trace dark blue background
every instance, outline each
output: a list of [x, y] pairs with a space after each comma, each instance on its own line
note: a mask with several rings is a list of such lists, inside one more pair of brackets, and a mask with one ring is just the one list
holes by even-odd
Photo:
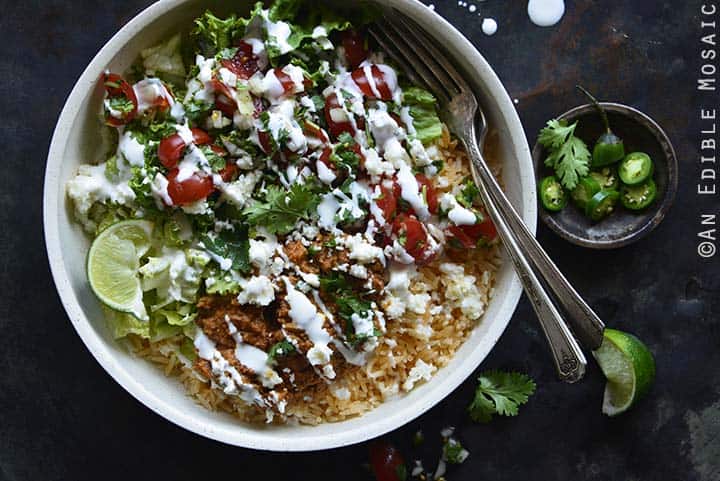
[[[508, 330], [481, 368], [512, 368], [528, 372], [538, 382], [538, 391], [516, 418], [498, 419], [488, 425], [471, 424], [464, 411], [475, 387], [472, 379], [426, 415], [389, 436], [411, 459], [420, 456], [433, 467], [439, 451], [439, 428], [452, 424], [472, 454], [465, 464], [449, 471], [450, 480], [720, 480], [720, 293], [719, 258], [700, 260], [695, 251], [700, 213], [718, 213], [719, 198], [699, 198], [695, 193], [698, 168], [699, 106], [718, 107], [717, 98], [695, 92], [699, 65], [699, 1], [569, 1], [567, 13], [559, 26], [543, 29], [530, 25], [523, 1], [486, 0], [483, 10], [498, 19], [499, 31], [493, 38], [482, 35], [479, 18], [451, 1], [435, 1], [437, 11], [458, 26], [488, 58], [514, 99], [531, 143], [544, 121], [583, 101], [573, 89], [578, 81], [605, 99], [628, 103], [650, 114], [667, 129], [680, 160], [680, 189], [676, 204], [662, 225], [644, 241], [618, 251], [598, 252], [571, 246], [540, 226], [537, 238], [609, 325], [637, 333], [656, 353], [658, 378], [649, 398], [621, 418], [609, 419], [599, 413], [604, 382], [597, 366], [591, 365], [585, 380], [573, 386], [559, 383], [529, 304], [523, 298]], [[104, 1], [0, 0], [0, 136], [3, 172], [0, 178], [0, 481], [52, 480], [365, 479], [366, 445], [303, 455], [268, 454], [225, 446], [182, 430], [149, 411], [113, 382], [92, 358], [68, 322], [51, 280], [42, 237], [41, 188], [46, 155], [55, 121], [77, 77], [98, 49], [126, 22], [148, 4], [147, 0]], [[411, 434], [421, 427], [429, 440], [418, 453], [410, 449]]]

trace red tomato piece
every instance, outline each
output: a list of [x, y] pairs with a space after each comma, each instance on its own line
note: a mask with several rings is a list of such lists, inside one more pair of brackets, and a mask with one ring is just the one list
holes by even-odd
[[239, 169], [236, 163], [228, 160], [225, 167], [218, 172], [224, 182], [229, 182], [233, 180], [237, 176]]
[[323, 129], [316, 125], [310, 122], [305, 121], [303, 125], [303, 131], [306, 136], [318, 139], [323, 144], [329, 142], [329, 138]]
[[438, 202], [437, 193], [431, 180], [422, 174], [416, 174], [416, 179], [421, 189], [421, 193], [424, 191], [425, 200], [427, 201], [428, 208], [431, 214], [437, 214], [438, 210]]
[[196, 173], [181, 182], [177, 181], [178, 169], [173, 169], [167, 174], [168, 184], [168, 194], [172, 200], [174, 205], [186, 205], [206, 198], [214, 189], [212, 178], [209, 176]]
[[333, 151], [331, 147], [325, 147], [318, 160], [319, 160], [328, 166], [328, 168], [333, 168], [334, 166], [333, 162], [330, 160], [330, 156], [331, 156]]
[[[161, 140], [158, 149], [158, 157], [163, 166], [167, 168], [174, 168], [179, 161], [186, 146], [185, 142], [180, 135], [176, 133], [169, 136]], [[193, 142], [197, 145], [204, 145], [212, 142], [211, 137], [204, 131], [198, 128], [192, 128], [191, 131], [193, 135]]]
[[401, 468], [404, 464], [403, 458], [399, 451], [393, 446], [384, 442], [376, 442], [370, 445], [369, 450], [370, 464], [377, 481], [401, 481], [400, 472]]
[[345, 57], [351, 69], [357, 68], [367, 57], [368, 53], [365, 43], [365, 39], [360, 34], [357, 30], [351, 29], [343, 32], [341, 41], [344, 51]]
[[282, 86], [285, 94], [292, 94], [296, 88], [295, 84], [290, 76], [280, 68], [275, 68], [274, 71], [275, 76]]
[[120, 118], [107, 114], [105, 120], [108, 125], [115, 127], [126, 124], [133, 120], [137, 114], [138, 110], [138, 100], [133, 88], [122, 76], [112, 73], [105, 73], [103, 76], [103, 83], [107, 98], [114, 98], [123, 97], [129, 100], [133, 105], [133, 109], [129, 112], [123, 113]]
[[237, 52], [231, 59], [224, 59], [220, 62], [224, 67], [236, 74], [240, 79], [248, 79], [259, 70], [258, 57], [253, 53], [253, 49], [251, 45], [244, 41], [240, 41], [237, 46]]
[[427, 233], [423, 224], [413, 216], [401, 214], [395, 220], [393, 224], [393, 231], [401, 244], [409, 255], [413, 257], [417, 263], [423, 263], [427, 262], [430, 254], [428, 251], [429, 245]]
[[258, 131], [258, 139], [261, 147], [264, 153], [268, 154], [272, 152], [272, 144], [270, 140], [270, 133], [263, 131]]
[[474, 225], [452, 226], [447, 228], [448, 235], [457, 240], [463, 248], [470, 249], [476, 248], [480, 239], [490, 242], [497, 238], [497, 232], [496, 228], [490, 219], [486, 218], [484, 221]]
[[376, 205], [381, 209], [383, 217], [386, 222], [391, 222], [396, 213], [397, 209], [398, 200], [392, 189], [381, 186], [381, 197], [375, 200]]
[[[352, 72], [351, 76], [358, 87], [365, 96], [372, 99], [377, 98], [386, 101], [392, 99], [392, 93], [386, 81], [384, 73], [382, 71], [377, 65], [374, 64], [370, 66], [370, 72], [375, 85], [375, 91], [372, 87], [366, 74], [366, 68], [358, 68]], [[376, 91], [379, 96], [376, 95]]]
[[334, 138], [336, 138], [343, 133], [346, 132], [354, 136], [355, 130], [351, 122], [349, 121], [343, 121], [337, 122], [333, 120], [331, 113], [333, 109], [341, 109], [336, 93], [333, 93], [327, 97], [324, 110], [326, 120], [330, 134]]

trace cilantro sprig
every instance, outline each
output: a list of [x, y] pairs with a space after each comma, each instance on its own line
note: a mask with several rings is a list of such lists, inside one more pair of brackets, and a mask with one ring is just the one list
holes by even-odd
[[517, 416], [519, 406], [527, 402], [529, 396], [533, 394], [536, 388], [535, 382], [528, 376], [521, 373], [492, 370], [482, 373], [478, 379], [479, 383], [476, 389], [475, 397], [468, 409], [471, 418], [475, 421], [484, 423], [489, 422], [494, 414], [506, 416]]
[[574, 135], [578, 123], [576, 122], [570, 125], [564, 120], [553, 119], [542, 129], [537, 141], [548, 150], [549, 154], [545, 161], [546, 165], [554, 169], [562, 185], [570, 190], [575, 188], [580, 178], [588, 174], [591, 155], [584, 141]]
[[286, 234], [293, 230], [300, 219], [309, 220], [312, 214], [316, 209], [320, 201], [320, 196], [309, 183], [302, 184], [294, 183], [288, 191], [281, 187], [273, 185], [267, 186], [264, 201], [255, 200], [252, 204], [244, 209], [243, 214], [247, 216], [247, 223], [256, 226], [261, 225], [273, 234]]

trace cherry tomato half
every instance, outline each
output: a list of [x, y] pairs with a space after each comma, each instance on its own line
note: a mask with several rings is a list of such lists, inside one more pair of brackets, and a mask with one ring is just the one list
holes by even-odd
[[105, 73], [103, 76], [103, 83], [107, 98], [111, 99], [124, 97], [130, 101], [133, 105], [132, 111], [126, 112], [122, 112], [120, 117], [115, 117], [106, 112], [105, 120], [107, 125], [115, 127], [126, 124], [133, 120], [137, 114], [138, 110], [138, 101], [133, 88], [122, 76], [112, 73]]
[[403, 458], [399, 451], [393, 446], [384, 442], [376, 442], [370, 445], [369, 450], [370, 463], [374, 474], [377, 481], [401, 481], [400, 473], [404, 462]]
[[236, 163], [228, 160], [225, 167], [218, 172], [224, 182], [229, 182], [233, 180], [237, 176], [239, 169]]
[[[185, 142], [180, 135], [176, 133], [169, 136], [161, 140], [158, 149], [158, 157], [163, 166], [167, 168], [172, 168], [176, 167], [186, 146]], [[193, 135], [193, 142], [197, 145], [204, 145], [212, 142], [211, 137], [204, 131], [198, 128], [192, 128], [191, 131]]]
[[345, 57], [351, 69], [357, 68], [367, 57], [368, 53], [365, 44], [365, 40], [357, 30], [351, 29], [343, 32], [341, 41], [344, 51]]
[[336, 122], [333, 118], [332, 113], [333, 109], [341, 109], [336, 93], [333, 93], [327, 97], [324, 110], [325, 117], [330, 135], [334, 138], [336, 138], [343, 133], [346, 132], [354, 136], [355, 130], [352, 124], [349, 120]]
[[167, 174], [168, 184], [168, 194], [172, 200], [174, 205], [186, 205], [204, 199], [215, 190], [212, 179], [210, 176], [197, 173], [182, 181], [177, 181], [178, 169], [173, 169]]
[[290, 94], [294, 93], [296, 87], [295, 83], [292, 79], [283, 69], [279, 68], [275, 68], [273, 73], [282, 86], [284, 94]]
[[367, 77], [367, 68], [359, 68], [353, 71], [351, 75], [354, 81], [363, 94], [369, 98], [378, 98], [385, 101], [392, 99], [392, 93], [385, 79], [385, 75], [377, 65], [374, 64], [370, 66], [370, 73], [376, 89], [373, 89]]

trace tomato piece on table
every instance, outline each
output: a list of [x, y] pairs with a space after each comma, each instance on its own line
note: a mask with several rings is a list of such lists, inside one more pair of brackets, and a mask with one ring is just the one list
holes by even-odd
[[204, 199], [214, 191], [214, 185], [211, 177], [200, 173], [195, 173], [188, 178], [181, 181], [176, 180], [179, 172], [178, 169], [173, 169], [167, 174], [168, 184], [168, 194], [172, 200], [174, 205], [186, 205]]
[[103, 83], [107, 98], [112, 102], [115, 99], [125, 99], [131, 103], [131, 108], [120, 111], [121, 115], [118, 117], [112, 115], [106, 111], [105, 120], [106, 124], [115, 127], [127, 124], [136, 117], [138, 110], [138, 100], [133, 88], [122, 76], [114, 73], [105, 73], [103, 76]]
[[405, 466], [404, 460], [398, 449], [388, 443], [382, 442], [376, 442], [371, 444], [369, 448], [370, 464], [373, 472], [377, 481], [401, 481]]
[[368, 69], [364, 66], [353, 71], [351, 75], [355, 83], [365, 96], [372, 99], [378, 99], [386, 101], [392, 99], [392, 92], [385, 78], [385, 75], [377, 65], [373, 64], [369, 68], [375, 88], [373, 88], [367, 76]]
[[341, 43], [344, 50], [345, 57], [351, 69], [357, 68], [367, 57], [368, 53], [366, 46], [365, 38], [356, 30], [352, 29], [342, 32]]
[[339, 111], [344, 115], [348, 115], [342, 108], [340, 105], [336, 94], [333, 93], [326, 98], [324, 112], [330, 135], [335, 139], [344, 132], [346, 132], [354, 136], [355, 130], [352, 124], [349, 120], [337, 120], [337, 114], [334, 114], [333, 111]]
[[[178, 163], [186, 146], [185, 142], [180, 135], [176, 133], [169, 136], [161, 140], [158, 149], [158, 157], [163, 166], [167, 168], [174, 168]], [[205, 145], [212, 142], [212, 138], [204, 130], [197, 128], [192, 128], [191, 131], [193, 135], [193, 142], [197, 145]]]

